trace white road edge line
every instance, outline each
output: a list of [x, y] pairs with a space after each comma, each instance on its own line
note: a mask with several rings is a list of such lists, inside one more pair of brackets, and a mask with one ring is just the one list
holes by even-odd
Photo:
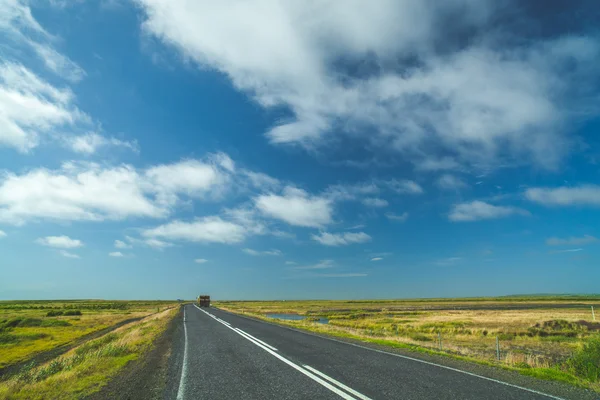
[[179, 386], [176, 399], [179, 400], [183, 400], [185, 391], [185, 381], [187, 373], [188, 343], [187, 333], [186, 314], [185, 305], [184, 307], [184, 314], [183, 318], [184, 328], [184, 338], [185, 338], [183, 363]]
[[[344, 392], [298, 365], [283, 357], [277, 353], [272, 350], [238, 331], [234, 328], [230, 326], [223, 324], [225, 326], [252, 343], [266, 351], [272, 355], [313, 380], [325, 387], [331, 391], [337, 394], [341, 397], [346, 400], [358, 400]], [[198, 306], [194, 305], [197, 309], [203, 312], [208, 315], [213, 315], [199, 308]]]
[[266, 321], [257, 320], [249, 317], [223, 310], [219, 310], [239, 317], [244, 318], [257, 322], [267, 323], [278, 327], [313, 336], [343, 344], [350, 345], [359, 348], [393, 356], [421, 363], [449, 370], [482, 379], [497, 383], [503, 385], [515, 388], [556, 400], [567, 400], [567, 399], [517, 385], [491, 378], [455, 368], [427, 361], [399, 354], [392, 353], [385, 351], [368, 347], [353, 343], [347, 342], [333, 338], [318, 335], [289, 327]]
[[274, 347], [257, 338], [242, 330], [238, 328], [234, 328], [237, 330], [241, 332], [255, 340], [264, 345], [270, 348], [271, 350], [278, 351], [277, 348]]
[[372, 399], [365, 395], [345, 385], [331, 377], [325, 374], [320, 371], [313, 368], [308, 365], [303, 365], [303, 367], [320, 376], [323, 378], [328, 380], [338, 386], [357, 397], [363, 400], [372, 400]]

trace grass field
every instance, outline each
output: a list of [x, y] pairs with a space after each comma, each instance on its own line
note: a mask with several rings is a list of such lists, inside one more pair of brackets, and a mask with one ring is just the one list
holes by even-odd
[[[221, 302], [214, 305], [223, 309], [268, 320], [267, 314], [295, 314], [307, 317], [302, 320], [275, 320], [280, 323], [327, 334], [358, 339], [396, 347], [409, 347], [419, 351], [432, 351], [515, 369], [526, 374], [578, 384], [600, 391], [600, 313], [596, 322], [592, 320], [591, 305], [595, 305], [600, 312], [600, 296], [575, 296], [553, 297], [540, 296], [536, 297], [504, 297], [500, 298], [360, 301], [294, 301], [260, 302]], [[496, 349], [496, 339], [500, 346], [499, 358]], [[318, 323], [322, 318], [328, 319], [328, 324]]]
[[[167, 308], [156, 304], [126, 303], [142, 313], [146, 312], [146, 317], [138, 321], [123, 326], [98, 338], [87, 341], [55, 359], [40, 365], [26, 364], [18, 373], [0, 381], [0, 399], [57, 399], [66, 400], [82, 398], [98, 390], [123, 368], [130, 361], [135, 359], [150, 348], [153, 342], [166, 328], [169, 322], [179, 311], [178, 307]], [[154, 313], [148, 313], [153, 306]], [[158, 306], [164, 310], [157, 312]]]
[[144, 317], [174, 305], [174, 303], [147, 301], [128, 302], [124, 301], [79, 301], [18, 301], [12, 302], [6, 301], [0, 302], [0, 369], [19, 362], [23, 362], [37, 355], [62, 345], [69, 344], [86, 335], [112, 326], [125, 320]]

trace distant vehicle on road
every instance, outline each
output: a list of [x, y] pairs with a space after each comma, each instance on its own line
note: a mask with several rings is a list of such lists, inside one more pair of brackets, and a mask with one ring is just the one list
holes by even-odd
[[197, 297], [197, 302], [200, 307], [210, 307], [210, 296], [208, 295], [201, 295]]

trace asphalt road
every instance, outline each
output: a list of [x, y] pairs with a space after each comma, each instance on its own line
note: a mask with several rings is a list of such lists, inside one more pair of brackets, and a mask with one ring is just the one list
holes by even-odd
[[179, 377], [177, 385], [171, 392], [179, 400], [201, 399], [373, 399], [537, 399], [542, 400], [563, 398], [438, 364], [333, 340], [239, 316], [213, 308], [200, 308], [188, 304], [184, 309], [183, 343], [178, 352]]

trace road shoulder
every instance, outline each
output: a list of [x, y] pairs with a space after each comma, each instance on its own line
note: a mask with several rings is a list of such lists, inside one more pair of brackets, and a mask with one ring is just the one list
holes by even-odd
[[138, 400], [148, 400], [168, 398], [175, 398], [168, 393], [171, 380], [178, 378], [178, 370], [173, 377], [171, 357], [176, 357], [174, 349], [177, 343], [178, 332], [181, 326], [183, 312], [181, 308], [177, 315], [170, 321], [166, 329], [154, 342], [151, 349], [143, 354], [140, 358], [130, 362], [123, 370], [112, 379], [99, 391], [85, 398], [88, 400], [117, 399]]

